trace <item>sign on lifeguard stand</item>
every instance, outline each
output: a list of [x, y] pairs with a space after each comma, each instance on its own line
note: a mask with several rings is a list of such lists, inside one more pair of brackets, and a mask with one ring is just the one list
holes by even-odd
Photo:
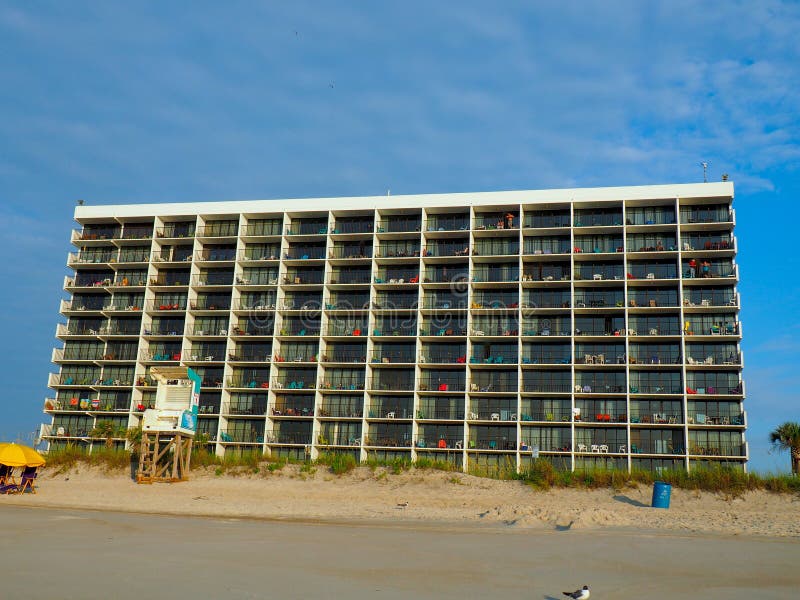
[[144, 411], [142, 434], [142, 440], [137, 478], [138, 483], [151, 483], [156, 481], [171, 482], [187, 480], [191, 453], [192, 441], [197, 429], [197, 420], [201, 382], [200, 376], [189, 367], [153, 367], [149, 373], [157, 382], [155, 408]]

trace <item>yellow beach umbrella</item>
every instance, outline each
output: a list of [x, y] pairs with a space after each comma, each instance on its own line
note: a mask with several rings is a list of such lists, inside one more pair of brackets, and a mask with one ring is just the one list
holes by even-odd
[[22, 467], [29, 466], [38, 467], [45, 465], [45, 459], [36, 451], [31, 447], [14, 443], [5, 443], [0, 445], [0, 464], [15, 467]]

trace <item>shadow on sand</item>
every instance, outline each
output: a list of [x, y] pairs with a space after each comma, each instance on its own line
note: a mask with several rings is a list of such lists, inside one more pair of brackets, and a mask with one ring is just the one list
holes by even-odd
[[633, 499], [627, 496], [623, 495], [616, 495], [612, 498], [617, 501], [629, 504], [633, 506], [640, 507], [649, 507], [649, 505]]

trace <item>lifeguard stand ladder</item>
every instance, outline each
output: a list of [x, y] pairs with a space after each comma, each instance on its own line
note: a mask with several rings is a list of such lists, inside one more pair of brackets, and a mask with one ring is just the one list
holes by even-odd
[[153, 367], [150, 374], [158, 383], [155, 407], [144, 412], [139, 461], [136, 479], [138, 483], [175, 482], [188, 480], [193, 438], [196, 430], [201, 379], [192, 369], [185, 367]]
[[171, 434], [167, 432], [147, 432], [143, 431], [137, 475], [137, 483], [172, 482], [187, 481], [189, 472], [192, 446], [192, 437], [179, 433]]

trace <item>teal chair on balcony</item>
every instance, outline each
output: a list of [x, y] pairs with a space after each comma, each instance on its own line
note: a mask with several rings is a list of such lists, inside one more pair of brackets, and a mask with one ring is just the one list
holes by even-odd
[[488, 444], [488, 448], [491, 450], [495, 450], [497, 447], [497, 442], [494, 440], [490, 440]]

